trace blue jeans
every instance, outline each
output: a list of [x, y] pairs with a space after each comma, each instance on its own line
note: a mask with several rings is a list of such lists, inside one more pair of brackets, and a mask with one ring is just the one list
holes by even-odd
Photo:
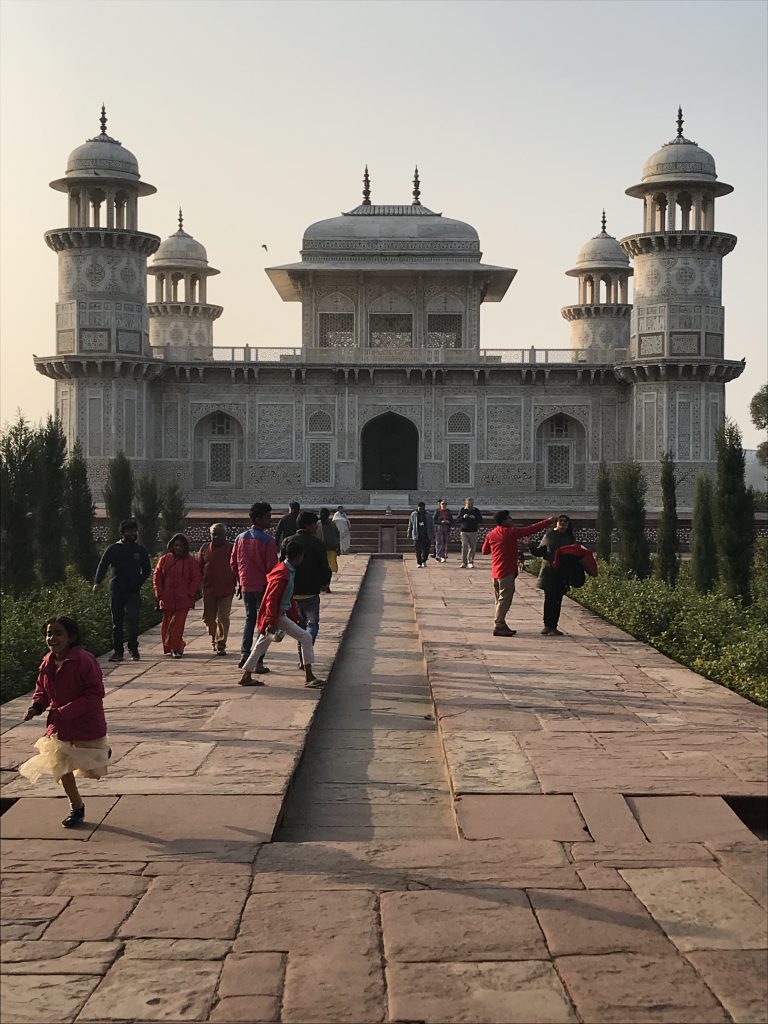
[[263, 594], [262, 592], [243, 592], [242, 596], [246, 615], [241, 647], [241, 654], [249, 654], [253, 644], [253, 638], [260, 604]]
[[314, 643], [317, 637], [319, 631], [320, 615], [320, 595], [314, 595], [307, 598], [297, 599], [296, 602], [300, 615], [300, 623], [310, 634]]
[[122, 655], [124, 651], [124, 626], [127, 633], [127, 646], [130, 652], [138, 652], [138, 631], [141, 602], [141, 597], [138, 591], [127, 594], [110, 587], [110, 607], [112, 622], [112, 643], [115, 654]]

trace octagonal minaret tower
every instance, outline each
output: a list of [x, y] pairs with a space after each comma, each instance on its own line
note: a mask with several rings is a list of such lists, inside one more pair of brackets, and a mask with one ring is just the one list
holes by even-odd
[[64, 177], [51, 182], [51, 188], [66, 194], [68, 202], [68, 226], [45, 232], [46, 244], [58, 255], [59, 269], [55, 356], [35, 357], [36, 370], [56, 380], [56, 409], [69, 444], [80, 441], [87, 459], [94, 489], [97, 495], [105, 478], [106, 462], [120, 449], [136, 461], [147, 458], [144, 416], [148, 401], [148, 382], [158, 370], [151, 357], [146, 299], [146, 260], [159, 246], [159, 237], [139, 230], [138, 200], [156, 192], [155, 187], [141, 180], [137, 158], [107, 133], [107, 116], [102, 105], [100, 134], [76, 148], [69, 156]]
[[207, 278], [219, 274], [217, 269], [209, 265], [205, 248], [183, 229], [183, 210], [179, 209], [178, 230], [161, 243], [148, 272], [155, 277], [155, 301], [149, 305], [150, 327], [150, 341], [153, 349], [162, 349], [169, 358], [197, 359], [211, 358], [213, 343], [213, 321], [222, 315], [223, 307], [207, 303]]
[[[713, 156], [683, 136], [682, 109], [678, 110], [677, 135], [645, 161], [641, 182], [625, 191], [644, 202], [643, 232], [622, 238], [621, 247], [634, 260], [634, 304], [631, 318], [629, 359], [616, 369], [621, 377], [634, 384], [631, 430], [634, 448], [629, 454], [647, 465], [652, 488], [661, 455], [668, 450], [681, 463], [695, 463], [709, 472], [715, 467], [714, 435], [725, 416], [724, 383], [741, 374], [744, 363], [724, 360], [724, 311], [721, 301], [722, 259], [735, 248], [737, 237], [715, 230], [715, 200], [733, 191], [732, 186], [718, 180]], [[690, 491], [696, 472], [685, 473], [686, 487]]]
[[633, 272], [628, 259], [617, 240], [607, 233], [605, 212], [603, 209], [600, 233], [588, 241], [579, 252], [575, 266], [566, 272], [567, 276], [578, 278], [578, 304], [562, 307], [561, 314], [570, 324], [571, 348], [587, 351], [589, 360], [612, 362], [625, 357], [629, 342], [629, 320], [632, 307], [628, 301], [628, 281]]

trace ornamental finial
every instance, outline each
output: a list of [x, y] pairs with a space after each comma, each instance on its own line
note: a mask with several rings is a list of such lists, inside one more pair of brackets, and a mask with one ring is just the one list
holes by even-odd
[[606, 216], [605, 211], [603, 208], [601, 222], [602, 234], [606, 234]]
[[418, 166], [416, 166], [415, 169], [413, 183], [414, 187], [412, 192], [413, 198], [412, 206], [420, 206], [420, 181], [419, 177]]
[[371, 194], [370, 187], [370, 180], [368, 168], [366, 163], [363, 178], [363, 200], [362, 205], [367, 206], [371, 206], [370, 195]]
[[681, 106], [678, 107], [677, 128], [677, 138], [682, 139], [683, 137], [683, 126], [684, 122], [682, 108]]
[[178, 225], [179, 231], [183, 231], [183, 216], [182, 209], [183, 208], [179, 207], [178, 218]]
[[107, 118], [104, 104], [102, 104], [101, 111], [100, 121], [101, 127], [101, 135], [107, 135]]

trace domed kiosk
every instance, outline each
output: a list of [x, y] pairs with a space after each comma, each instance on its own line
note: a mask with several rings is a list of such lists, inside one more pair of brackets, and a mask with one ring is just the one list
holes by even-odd
[[313, 223], [304, 233], [300, 262], [267, 269], [267, 274], [284, 301], [302, 301], [302, 345], [308, 351], [328, 350], [456, 349], [466, 353], [479, 351], [479, 307], [483, 301], [501, 301], [516, 273], [513, 269], [483, 264], [477, 231], [468, 223], [443, 217], [422, 205], [418, 168], [415, 173], [412, 203], [405, 205], [372, 205], [370, 198], [370, 179], [366, 168], [363, 180], [363, 202], [343, 215]]

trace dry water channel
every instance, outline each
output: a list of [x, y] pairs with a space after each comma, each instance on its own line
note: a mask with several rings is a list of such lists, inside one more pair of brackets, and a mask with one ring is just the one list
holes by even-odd
[[372, 559], [328, 691], [323, 696], [276, 838], [277, 842], [397, 840], [427, 838], [456, 838], [448, 783], [435, 723], [422, 651], [404, 566], [400, 559]]

